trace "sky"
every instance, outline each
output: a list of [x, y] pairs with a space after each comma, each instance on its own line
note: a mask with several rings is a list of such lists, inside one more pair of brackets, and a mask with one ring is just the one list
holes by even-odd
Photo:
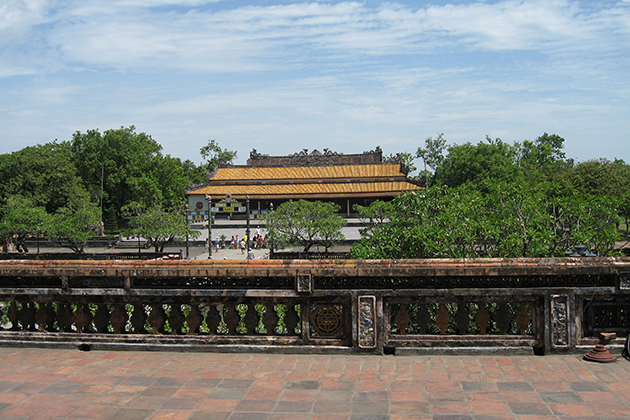
[[9, 153], [31, 145], [72, 139], [73, 133], [133, 126], [162, 144], [164, 154], [201, 163], [200, 148], [213, 138], [221, 147], [239, 152], [235, 164], [245, 164], [252, 150], [273, 156], [323, 148], [349, 155], [381, 147], [386, 155], [402, 152], [414, 153], [429, 138], [443, 132], [449, 145], [484, 142], [486, 135], [510, 143], [532, 140], [546, 132], [564, 137], [566, 156], [581, 161], [599, 158], [630, 160], [630, 0], [432, 1], [218, 0], [0, 0], [0, 153]]

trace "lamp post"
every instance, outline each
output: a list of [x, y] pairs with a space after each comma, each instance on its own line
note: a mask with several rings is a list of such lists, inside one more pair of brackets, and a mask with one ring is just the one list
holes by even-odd
[[184, 217], [185, 221], [186, 237], [186, 259], [189, 259], [189, 244], [188, 225], [188, 218], [189, 206], [187, 203], [185, 206], [185, 212]]
[[250, 204], [249, 195], [247, 195], [246, 198], [246, 228], [247, 244], [246, 242], [247, 249], [249, 252], [251, 239], [250, 236]]
[[211, 233], [212, 216], [211, 213], [211, 197], [210, 195], [206, 195], [205, 197], [207, 201], [208, 209], [208, 232], [209, 252], [209, 257], [207, 258], [211, 259], [212, 254]]

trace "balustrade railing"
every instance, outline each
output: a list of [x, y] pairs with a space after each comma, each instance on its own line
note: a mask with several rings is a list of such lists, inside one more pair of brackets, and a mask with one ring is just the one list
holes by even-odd
[[578, 351], [592, 345], [599, 332], [615, 332], [622, 338], [630, 332], [630, 258], [564, 258], [560, 259], [356, 261], [352, 260], [318, 261], [10, 261], [0, 262], [0, 345], [79, 345], [125, 348], [131, 346], [200, 350], [268, 350], [291, 352], [359, 352], [374, 353], [415, 351], [419, 352], [489, 350], [551, 352]]

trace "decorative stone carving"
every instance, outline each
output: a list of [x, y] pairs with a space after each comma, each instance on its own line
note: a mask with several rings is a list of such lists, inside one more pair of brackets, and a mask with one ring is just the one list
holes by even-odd
[[239, 321], [236, 330], [237, 333], [242, 335], [247, 334], [248, 330], [245, 322], [245, 318], [247, 314], [248, 309], [248, 305], [242, 304], [238, 304], [235, 308], [236, 312], [237, 312], [239, 317]]
[[255, 328], [255, 332], [258, 334], [265, 334], [267, 333], [267, 329], [264, 323], [264, 318], [267, 311], [267, 309], [265, 305], [261, 304], [255, 304], [254, 308], [258, 315], [258, 323]]
[[338, 304], [329, 304], [321, 303], [319, 304], [314, 304], [311, 308], [311, 332], [313, 336], [330, 337], [337, 337], [343, 334], [343, 306]]
[[296, 288], [297, 292], [302, 293], [308, 293], [312, 292], [312, 278], [311, 274], [298, 274], [296, 280]]
[[285, 323], [285, 318], [287, 310], [287, 306], [283, 304], [277, 304], [273, 306], [278, 318], [278, 322], [274, 330], [275, 334], [280, 335], [288, 335], [288, 330]]
[[440, 334], [445, 335], [447, 330], [450, 319], [450, 314], [445, 304], [444, 303], [440, 303], [438, 311], [436, 315], [436, 322], [438, 327], [440, 331]]
[[190, 311], [186, 317], [186, 321], [188, 328], [187, 335], [193, 335], [198, 334], [203, 321], [203, 318], [199, 310], [199, 304], [191, 304], [190, 307]]
[[[358, 346], [361, 348], [375, 348], [377, 339], [376, 338], [376, 300], [375, 296], [361, 296], [358, 298], [359, 316], [359, 335]], [[408, 315], [407, 316], [407, 322], [409, 322]], [[401, 305], [402, 308], [407, 305]]]
[[410, 317], [407, 308], [407, 304], [401, 304], [397, 314], [396, 319], [399, 329], [399, 334], [403, 335], [407, 335], [407, 329], [410, 321]]
[[556, 348], [565, 348], [569, 346], [569, 325], [568, 321], [569, 319], [568, 296], [554, 295], [551, 301], [551, 345]]
[[177, 304], [171, 304], [171, 310], [168, 317], [168, 322], [171, 329], [171, 334], [179, 334], [183, 328], [184, 322], [184, 316], [181, 309], [181, 305]]
[[152, 304], [151, 307], [151, 311], [147, 319], [150, 326], [153, 334], [161, 334], [165, 321], [164, 312], [162, 304]]
[[479, 329], [479, 335], [486, 335], [487, 333], [488, 324], [490, 317], [484, 303], [480, 303], [478, 306], [478, 310], [475, 319], [477, 325]]
[[224, 316], [228, 309], [224, 307], [223, 303], [222, 304], [216, 305], [216, 309], [219, 314], [219, 322], [216, 331], [216, 333], [220, 335], [224, 335], [228, 334], [229, 330], [229, 328], [226, 322], [225, 321], [225, 316]]
[[521, 335], [526, 335], [530, 324], [530, 318], [529, 314], [527, 310], [527, 303], [521, 303], [519, 311], [516, 317], [516, 322], [518, 330]]
[[294, 333], [298, 335], [300, 335], [302, 331], [301, 322], [301, 304], [300, 306], [299, 304], [294, 306], [294, 309], [297, 316], [297, 320], [296, 325], [294, 329]]
[[115, 334], [119, 334], [124, 333], [128, 318], [128, 315], [124, 304], [115, 304], [111, 313], [110, 318], [110, 323], [112, 327]]

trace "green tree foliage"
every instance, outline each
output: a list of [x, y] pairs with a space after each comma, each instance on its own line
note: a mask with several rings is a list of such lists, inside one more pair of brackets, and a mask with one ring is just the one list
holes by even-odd
[[[436, 185], [446, 185], [453, 187], [468, 184], [483, 189], [489, 188], [490, 184], [500, 182], [521, 182], [526, 181], [532, 184], [553, 180], [573, 166], [573, 160], [566, 158], [564, 151], [564, 139], [558, 135], [545, 133], [533, 141], [527, 140], [522, 143], [509, 144], [499, 139], [492, 139], [486, 136], [486, 141], [476, 144], [468, 143], [446, 147], [446, 139], [440, 133], [435, 140], [430, 136], [425, 142], [425, 147], [417, 149], [416, 156], [424, 160], [424, 171], [420, 174], [427, 179], [427, 186]], [[429, 166], [434, 172], [428, 171]]]
[[182, 240], [186, 238], [195, 238], [200, 235], [200, 231], [194, 231], [189, 229], [188, 224], [182, 211], [167, 211], [158, 205], [153, 206], [145, 210], [139, 207], [135, 207], [133, 205], [125, 207], [124, 211], [125, 217], [130, 218], [130, 228], [125, 233], [145, 238], [150, 246], [154, 246], [155, 252], [163, 252], [165, 245], [177, 239]]
[[414, 164], [415, 156], [410, 153], [406, 152], [400, 152], [395, 154], [391, 154], [388, 156], [384, 157], [383, 161], [386, 163], [399, 163], [402, 165], [403, 171], [405, 174], [409, 175], [417, 170], [416, 166]]
[[103, 198], [102, 206], [104, 215], [112, 212], [121, 217], [120, 211], [126, 205], [132, 203], [141, 203], [146, 207], [159, 204], [165, 207], [178, 206], [185, 201], [184, 192], [189, 183], [184, 166], [179, 159], [161, 155], [162, 146], [145, 133], [136, 133], [134, 126], [113, 130], [108, 130], [101, 134], [98, 130], [89, 130], [85, 133], [77, 132], [73, 135], [71, 148], [78, 171], [94, 201], [100, 201], [101, 191]]
[[578, 191], [591, 194], [602, 197], [610, 195], [621, 200], [619, 204], [619, 213], [625, 219], [626, 231], [628, 228], [628, 220], [630, 217], [630, 166], [621, 160], [610, 161], [606, 159], [598, 159], [584, 162], [577, 165], [563, 173], [560, 178]]
[[221, 164], [231, 164], [237, 157], [237, 152], [221, 148], [215, 139], [208, 140], [208, 144], [204, 146], [199, 150], [202, 157], [206, 162], [205, 166], [205, 170], [210, 173], [216, 170]]
[[30, 199], [34, 206], [44, 206], [47, 212], [52, 213], [59, 208], [66, 206], [70, 200], [79, 197], [87, 197], [87, 193], [77, 172], [70, 149], [69, 143], [65, 142], [60, 143], [55, 142], [42, 145], [31, 146], [9, 154], [0, 155], [0, 204], [6, 204], [9, 197], [18, 195]]
[[90, 202], [86, 199], [75, 199], [66, 207], [59, 208], [49, 219], [49, 223], [46, 229], [50, 238], [62, 246], [70, 249], [77, 253], [83, 253], [89, 239], [99, 234], [102, 225], [100, 209], [97, 204]]
[[[501, 183], [490, 186], [487, 192], [465, 185], [457, 188], [433, 187], [421, 192], [409, 192], [396, 197], [390, 204], [386, 218], [390, 222], [372, 226], [362, 231], [363, 238], [352, 248], [352, 257], [357, 258], [458, 258], [481, 257], [538, 257], [561, 256], [572, 247], [582, 244], [594, 250], [600, 255], [606, 255], [611, 252], [618, 237], [614, 222], [617, 218], [616, 201], [578, 192], [569, 187], [545, 184], [533, 187], [524, 184]], [[372, 210], [359, 209], [365, 216]]]
[[9, 239], [18, 251], [23, 251], [28, 252], [25, 242], [28, 237], [39, 235], [45, 233], [48, 223], [49, 216], [44, 207], [34, 205], [33, 200], [19, 196], [13, 196], [8, 199], [6, 204], [2, 208], [2, 217], [0, 221], [0, 237], [4, 244]]
[[517, 163], [518, 151], [517, 147], [504, 142], [500, 139], [493, 140], [486, 136], [486, 142], [481, 142], [476, 145], [469, 143], [448, 147], [448, 154], [440, 165], [435, 175], [436, 179], [434, 185], [446, 185], [450, 187], [456, 187], [467, 184], [481, 188], [488, 188], [491, 184], [499, 182], [519, 182], [523, 180], [523, 174]]
[[343, 240], [345, 236], [340, 232], [347, 221], [337, 214], [339, 210], [339, 206], [333, 203], [300, 200], [282, 203], [274, 212], [268, 214], [266, 218], [268, 233], [267, 240], [279, 249], [291, 246], [302, 246], [307, 253], [314, 245], [324, 246], [326, 252], [337, 243]]
[[517, 161], [524, 173], [524, 178], [531, 183], [547, 181], [555, 179], [559, 175], [572, 167], [574, 163], [572, 159], [567, 159], [564, 150], [564, 138], [554, 134], [550, 135], [545, 133], [533, 141], [526, 140], [521, 144], [516, 144], [519, 156]]
[[[426, 185], [429, 186], [433, 185], [434, 180], [433, 175], [444, 161], [445, 160], [444, 151], [446, 148], [446, 140], [443, 133], [439, 133], [434, 140], [431, 136], [425, 140], [425, 148], [418, 147], [415, 157], [423, 159], [424, 165], [424, 169], [421, 173], [421, 177], [426, 178]], [[428, 166], [433, 170], [433, 174], [428, 170]]]

